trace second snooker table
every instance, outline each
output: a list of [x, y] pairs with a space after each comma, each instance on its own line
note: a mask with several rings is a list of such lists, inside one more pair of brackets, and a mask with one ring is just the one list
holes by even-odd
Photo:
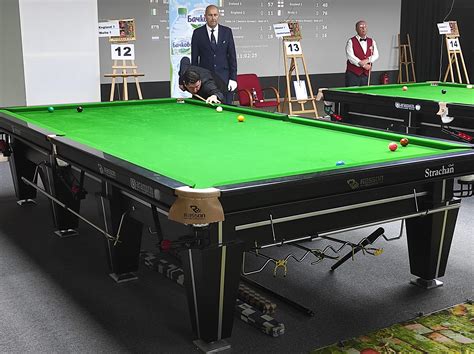
[[[324, 101], [335, 102], [335, 113], [341, 116], [344, 122], [359, 125], [402, 132], [467, 142], [474, 142], [474, 88], [468, 88], [473, 85], [439, 82], [381, 85], [327, 89], [323, 91]], [[444, 120], [440, 118], [443, 114], [449, 118]], [[402, 89], [406, 85], [406, 90]]]
[[[117, 281], [131, 279], [138, 268], [141, 239], [144, 226], [152, 226], [160, 240], [167, 236], [160, 231], [164, 222], [182, 226], [188, 234], [170, 241], [179, 250], [185, 276], [185, 284], [192, 325], [198, 344], [206, 347], [210, 342], [225, 345], [224, 339], [231, 336], [233, 317], [244, 252], [275, 246], [289, 247], [337, 233], [397, 220], [405, 220], [411, 273], [417, 277], [417, 283], [428, 288], [437, 285], [445, 272], [461, 200], [453, 197], [453, 181], [455, 177], [474, 173], [474, 152], [472, 145], [415, 136], [228, 106], [220, 113], [201, 102], [192, 100], [159, 99], [151, 100], [81, 104], [83, 111], [78, 113], [75, 105], [57, 105], [50, 113], [46, 106], [5, 108], [0, 110], [0, 131], [4, 136], [0, 149], [8, 156], [18, 200], [33, 200], [39, 191], [51, 197], [54, 221], [60, 235], [72, 233], [80, 220], [87, 221], [80, 216], [80, 204], [85, 195], [86, 180], [89, 196], [95, 191], [103, 225], [93, 225], [104, 237], [111, 274]], [[390, 151], [387, 145], [404, 137], [409, 138], [409, 144]], [[237, 121], [237, 115], [244, 115], [244, 122]], [[45, 189], [36, 184], [39, 177]]]

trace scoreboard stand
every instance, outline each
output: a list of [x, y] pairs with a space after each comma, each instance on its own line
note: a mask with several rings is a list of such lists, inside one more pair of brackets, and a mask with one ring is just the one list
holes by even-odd
[[[456, 82], [463, 83], [463, 73], [467, 84], [470, 84], [469, 78], [462, 51], [459, 39], [460, 36], [456, 21], [450, 21], [449, 24], [451, 28], [451, 33], [445, 35], [445, 40], [448, 56], [448, 65], [443, 81], [446, 82], [449, 74], [452, 83]], [[456, 76], [454, 70], [455, 65], [458, 82], [456, 80]], [[460, 62], [462, 66], [463, 71], [461, 74], [460, 66]]]
[[[286, 87], [285, 103], [288, 103], [288, 110], [290, 115], [310, 113], [314, 114], [317, 119], [319, 117], [314, 96], [301, 45], [301, 35], [298, 22], [293, 21], [288, 23], [290, 29], [291, 35], [283, 38], [283, 48], [285, 67], [286, 83]], [[291, 91], [291, 83], [295, 84], [295, 92], [296, 98], [293, 98]], [[301, 68], [297, 67], [299, 62]], [[296, 110], [292, 105], [296, 105]]]

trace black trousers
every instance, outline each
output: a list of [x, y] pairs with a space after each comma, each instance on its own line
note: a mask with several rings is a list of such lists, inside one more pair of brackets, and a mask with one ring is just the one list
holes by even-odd
[[346, 71], [345, 76], [345, 83], [346, 87], [355, 86], [367, 86], [368, 84], [368, 78], [369, 77], [364, 74], [363, 74], [359, 76], [354, 73], [350, 71]]
[[220, 76], [213, 72], [212, 71], [212, 75], [215, 82], [220, 91], [223, 93], [224, 98], [222, 103], [227, 104], [232, 104], [234, 95], [234, 92], [228, 91], [227, 84], [224, 80], [220, 78]]
[[231, 104], [233, 103], [234, 95], [235, 91], [226, 91], [228, 92], [224, 93], [224, 101], [223, 103], [227, 104]]

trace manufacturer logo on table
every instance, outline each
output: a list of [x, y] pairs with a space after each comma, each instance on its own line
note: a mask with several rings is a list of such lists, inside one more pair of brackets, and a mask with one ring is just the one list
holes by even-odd
[[347, 180], [347, 184], [354, 190], [359, 188], [359, 183], [354, 179], [349, 179], [351, 180]]
[[198, 206], [194, 205], [190, 205], [189, 208], [190, 208], [192, 212], [185, 212], [184, 214], [184, 218], [190, 220], [206, 219], [206, 214], [201, 211], [201, 210]]
[[418, 111], [421, 109], [421, 105], [417, 104], [409, 104], [405, 103], [395, 102], [395, 107], [398, 109], [414, 111]]
[[190, 207], [193, 211], [195, 213], [201, 213], [201, 209], [198, 207], [194, 205], [190, 205]]
[[130, 184], [131, 188], [135, 190], [143, 193], [151, 197], [154, 197], [154, 189], [150, 186], [138, 181], [133, 178], [130, 178]]
[[435, 169], [426, 168], [425, 171], [425, 178], [429, 178], [434, 177], [447, 175], [455, 173], [455, 169], [454, 164], [453, 164], [446, 165], [448, 166], [443, 165], [439, 168]]
[[347, 180], [347, 183], [352, 190], [356, 190], [357, 189], [371, 187], [377, 185], [382, 184], [384, 180], [384, 176], [383, 175], [379, 176], [378, 176], [363, 178], [359, 180], [351, 179]]
[[99, 163], [98, 166], [99, 171], [102, 175], [106, 175], [106, 176], [111, 178], [116, 179], [116, 172], [113, 170], [104, 166]]

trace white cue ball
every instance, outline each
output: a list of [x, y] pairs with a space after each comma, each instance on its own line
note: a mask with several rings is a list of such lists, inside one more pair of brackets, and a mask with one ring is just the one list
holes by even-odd
[[217, 112], [222, 112], [223, 110], [224, 109], [220, 106], [219, 105], [216, 109]]
[[473, 87], [473, 85], [469, 84], [466, 86], [468, 89], [472, 89]]

